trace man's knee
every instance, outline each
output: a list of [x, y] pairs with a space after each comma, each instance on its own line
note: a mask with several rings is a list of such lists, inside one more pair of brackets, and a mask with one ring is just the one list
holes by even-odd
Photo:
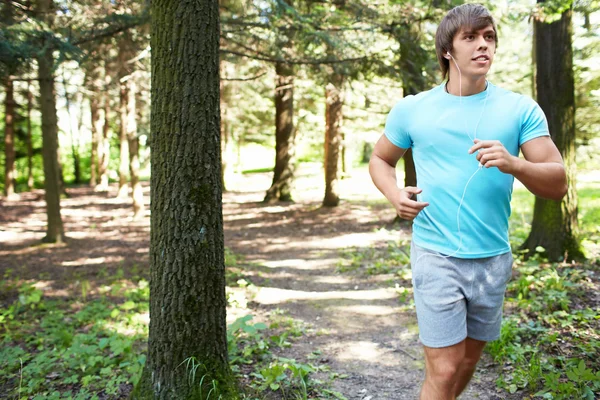
[[467, 370], [475, 369], [480, 359], [480, 357], [470, 357], [466, 356], [462, 361], [460, 365], [461, 368]]
[[428, 373], [431, 379], [438, 384], [443, 385], [447, 385], [449, 386], [455, 383], [458, 376], [460, 367], [460, 363], [456, 360], [447, 360], [443, 361], [437, 360], [429, 364]]

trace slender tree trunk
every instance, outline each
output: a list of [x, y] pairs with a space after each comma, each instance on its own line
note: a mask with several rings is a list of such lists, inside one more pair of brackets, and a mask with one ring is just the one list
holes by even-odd
[[576, 188], [575, 139], [575, 108], [572, 39], [572, 8], [563, 13], [559, 20], [549, 24], [536, 21], [537, 84], [538, 100], [548, 119], [549, 130], [564, 160], [569, 186], [567, 194], [562, 201], [547, 200], [536, 197], [531, 232], [523, 246], [533, 254], [538, 246], [543, 247], [549, 259], [553, 261], [584, 258], [577, 236], [578, 225], [577, 220], [578, 205]]
[[79, 149], [79, 141], [75, 138], [79, 135], [73, 133], [73, 129], [71, 109], [71, 103], [70, 96], [68, 90], [66, 78], [63, 67], [62, 72], [62, 76], [65, 94], [66, 109], [68, 118], [69, 133], [71, 144], [71, 149], [73, 161], [74, 174], [75, 184], [81, 184], [81, 173]]
[[[214, 381], [217, 389], [210, 398], [238, 399], [233, 376], [229, 368], [226, 333], [226, 304], [221, 182], [219, 88], [219, 18], [218, 3], [186, 0], [153, 0], [151, 4], [152, 22], [151, 44], [152, 48], [152, 152], [150, 269], [150, 323], [147, 361], [139, 383], [132, 395], [132, 399], [151, 399], [160, 400], [205, 398]], [[195, 371], [195, 381], [189, 384], [191, 373], [182, 362], [191, 357], [201, 366]]]
[[102, 83], [101, 76], [102, 70], [101, 66], [93, 65], [86, 80], [88, 90], [91, 93], [89, 98], [90, 104], [91, 130], [92, 140], [90, 166], [90, 186], [95, 188], [98, 184], [99, 177], [100, 165], [103, 155], [102, 137], [101, 108], [101, 95]]
[[536, 87], [537, 83], [537, 53], [536, 49], [537, 33], [536, 34], [537, 29], [537, 25], [534, 21], [533, 27], [532, 44], [531, 58], [532, 56], [531, 69], [532, 74], [531, 89], [531, 95], [533, 99], [537, 100], [537, 91]]
[[339, 156], [341, 144], [341, 129], [343, 113], [342, 111], [343, 103], [343, 94], [342, 89], [344, 78], [338, 74], [333, 74], [331, 81], [326, 87], [326, 121], [324, 158], [325, 174], [325, 193], [323, 205], [329, 207], [333, 207], [339, 205], [339, 172], [338, 168], [339, 164]]
[[33, 169], [33, 152], [32, 137], [31, 114], [33, 106], [33, 96], [30, 85], [30, 83], [28, 80], [27, 93], [27, 149], [28, 171], [28, 178], [27, 182], [28, 190], [32, 190], [34, 186]]
[[284, 201], [292, 201], [291, 190], [294, 175], [292, 159], [294, 153], [295, 139], [295, 131], [293, 118], [294, 114], [293, 88], [294, 82], [294, 72], [293, 67], [277, 62], [276, 67], [275, 110], [276, 128], [275, 136], [276, 140], [276, 155], [273, 180], [271, 186], [268, 190], [264, 199], [265, 202]]
[[[229, 118], [228, 114], [232, 83], [226, 83], [223, 79], [220, 82], [220, 99], [221, 121], [220, 133], [221, 135], [221, 146], [222, 182], [223, 192], [226, 192], [226, 184], [231, 166], [231, 151]], [[220, 61], [220, 74], [222, 78], [228, 76], [224, 61]]]
[[90, 99], [90, 105], [92, 140], [90, 166], [90, 187], [96, 187], [98, 183], [98, 177], [97, 173], [98, 169], [98, 163], [101, 158], [101, 149], [103, 147], [99, 145], [102, 137], [102, 128], [100, 116], [100, 103], [99, 94], [93, 90]]
[[17, 197], [15, 191], [15, 151], [14, 144], [15, 136], [14, 132], [15, 112], [14, 87], [12, 79], [8, 76], [5, 80], [4, 84], [5, 88], [5, 133], [4, 137], [5, 153], [5, 166], [4, 193], [7, 199], [13, 199]]
[[120, 103], [119, 112], [120, 118], [119, 141], [120, 145], [119, 150], [120, 150], [119, 174], [119, 184], [117, 197], [122, 198], [126, 198], [128, 195], [127, 176], [129, 167], [129, 153], [127, 137], [127, 109], [128, 95], [126, 86], [121, 85], [120, 92]]
[[341, 133], [341, 152], [340, 150], [341, 155], [341, 159], [340, 163], [342, 174], [342, 178], [344, 178], [347, 172], [346, 157], [346, 152], [347, 148], [346, 143], [346, 138], [344, 130], [342, 130]]
[[145, 208], [143, 198], [143, 192], [139, 177], [140, 164], [139, 159], [139, 139], [137, 133], [136, 86], [131, 75], [130, 78], [121, 84], [125, 86], [127, 100], [126, 109], [126, 130], [129, 152], [129, 169], [132, 192], [134, 219], [144, 215]]
[[108, 191], [109, 186], [109, 178], [108, 174], [109, 170], [110, 152], [110, 96], [109, 91], [111, 80], [111, 78], [107, 70], [109, 66], [105, 66], [104, 92], [103, 99], [103, 112], [104, 118], [102, 130], [102, 139], [99, 146], [102, 149], [99, 152], [99, 157], [98, 172], [100, 183], [96, 190], [103, 191]]
[[[53, 67], [54, 62], [51, 45], [46, 45], [43, 52], [37, 57], [40, 89], [40, 105], [42, 117], [42, 126], [44, 177], [45, 196], [47, 213], [47, 232], [43, 241], [53, 243], [62, 243], [64, 234], [60, 208], [60, 174], [58, 158], [58, 132]], [[52, 12], [53, 6], [51, 0], [38, 0], [38, 11], [48, 25], [52, 27]]]

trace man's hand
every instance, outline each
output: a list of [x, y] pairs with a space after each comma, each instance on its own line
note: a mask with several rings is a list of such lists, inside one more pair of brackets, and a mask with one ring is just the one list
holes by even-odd
[[469, 150], [469, 154], [479, 151], [476, 157], [480, 164], [487, 168], [496, 167], [501, 171], [508, 174], [514, 174], [517, 168], [518, 158], [509, 153], [500, 141], [494, 140], [486, 140], [482, 141], [478, 139], [474, 139], [474, 145]]
[[422, 189], [415, 187], [409, 186], [399, 190], [399, 195], [392, 201], [398, 215], [402, 218], [408, 220], [413, 220], [423, 208], [427, 207], [430, 204], [426, 202], [419, 202], [411, 199], [413, 196], [422, 192]]

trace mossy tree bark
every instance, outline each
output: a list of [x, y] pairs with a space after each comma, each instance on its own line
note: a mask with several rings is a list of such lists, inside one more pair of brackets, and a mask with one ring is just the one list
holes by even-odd
[[326, 86], [326, 119], [324, 149], [325, 189], [325, 195], [323, 201], [323, 206], [330, 207], [336, 207], [339, 203], [339, 160], [342, 137], [341, 127], [343, 118], [343, 90], [344, 76], [338, 73], [333, 73], [330, 78], [330, 82]]
[[[40, 47], [45, 50], [37, 56], [40, 93], [40, 104], [42, 120], [42, 146], [45, 194], [47, 217], [47, 232], [44, 241], [51, 243], [60, 243], [64, 241], [64, 234], [60, 208], [60, 195], [61, 191], [59, 162], [58, 161], [58, 132], [54, 76], [53, 72], [54, 68], [53, 50], [51, 45], [45, 44]], [[40, 17], [50, 28], [53, 24], [53, 18], [54, 6], [52, 0], [37, 0], [37, 11]]]
[[[218, 390], [210, 398], [236, 399], [238, 395], [228, 363], [226, 331], [226, 308], [220, 146], [219, 71], [219, 16], [217, 0], [201, 2], [186, 0], [153, 0], [151, 4], [152, 23], [151, 34], [152, 60], [151, 220], [150, 265], [151, 270], [150, 297], [150, 323], [147, 361], [140, 381], [131, 397], [135, 399], [199, 399], [199, 384], [203, 378], [205, 398], [214, 381]], [[190, 385], [187, 367], [179, 364], [193, 356], [201, 366], [196, 372], [196, 380]]]
[[551, 23], [535, 22], [537, 73], [537, 96], [539, 104], [547, 116], [550, 133], [564, 160], [569, 187], [566, 196], [560, 201], [549, 200], [536, 197], [531, 232], [522, 247], [534, 254], [538, 246], [543, 247], [548, 258], [553, 261], [584, 258], [577, 236], [578, 225], [577, 220], [578, 205], [575, 176], [576, 172], [575, 155], [575, 107], [572, 42], [572, 8], [564, 12], [559, 20]]

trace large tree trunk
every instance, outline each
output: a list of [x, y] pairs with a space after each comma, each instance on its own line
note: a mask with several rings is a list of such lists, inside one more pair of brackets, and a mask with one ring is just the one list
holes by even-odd
[[569, 185], [567, 194], [562, 201], [547, 200], [536, 197], [531, 232], [523, 247], [530, 250], [530, 254], [534, 254], [537, 247], [542, 246], [549, 259], [553, 261], [584, 258], [577, 236], [577, 206], [575, 150], [575, 108], [572, 42], [572, 10], [570, 9], [563, 13], [559, 20], [549, 24], [536, 21], [537, 94], [539, 104], [547, 116], [550, 133], [564, 160]]
[[17, 197], [15, 191], [15, 151], [14, 144], [15, 136], [14, 132], [15, 112], [14, 87], [12, 79], [8, 76], [5, 80], [4, 84], [5, 88], [5, 135], [4, 139], [5, 151], [5, 160], [4, 193], [7, 199], [13, 199]]
[[339, 205], [339, 193], [338, 189], [339, 173], [338, 168], [342, 134], [341, 135], [343, 96], [343, 89], [342, 89], [344, 78], [338, 74], [333, 74], [331, 81], [326, 87], [326, 116], [324, 160], [325, 178], [325, 195], [323, 201], [323, 206], [333, 207]]
[[[47, 216], [47, 232], [43, 241], [53, 243], [61, 243], [64, 239], [63, 225], [60, 210], [60, 194], [61, 190], [58, 157], [58, 133], [56, 103], [53, 69], [54, 61], [50, 44], [45, 44], [42, 48], [46, 49], [37, 57], [40, 89], [40, 104], [42, 119], [42, 126], [44, 181]], [[52, 26], [53, 14], [52, 0], [38, 0], [38, 13], [44, 19], [48, 26]]]
[[[200, 398], [199, 390], [206, 396], [215, 379], [219, 390], [210, 398], [237, 399], [237, 392], [229, 366], [226, 335], [226, 308], [219, 127], [219, 14], [217, 1], [153, 0], [151, 4], [152, 24], [151, 42], [152, 50], [152, 149], [150, 266], [151, 270], [150, 323], [147, 361], [140, 381], [133, 394], [132, 399], [183, 399]], [[196, 373], [194, 383], [188, 383], [190, 375], [182, 361], [194, 357], [201, 366]]]
[[294, 80], [294, 70], [292, 66], [280, 63], [276, 63], [276, 70], [275, 107], [276, 130], [275, 134], [276, 142], [276, 155], [273, 179], [271, 187], [268, 190], [264, 199], [265, 202], [284, 201], [292, 201], [291, 190], [294, 172], [292, 161], [294, 150], [295, 139], [293, 90]]

